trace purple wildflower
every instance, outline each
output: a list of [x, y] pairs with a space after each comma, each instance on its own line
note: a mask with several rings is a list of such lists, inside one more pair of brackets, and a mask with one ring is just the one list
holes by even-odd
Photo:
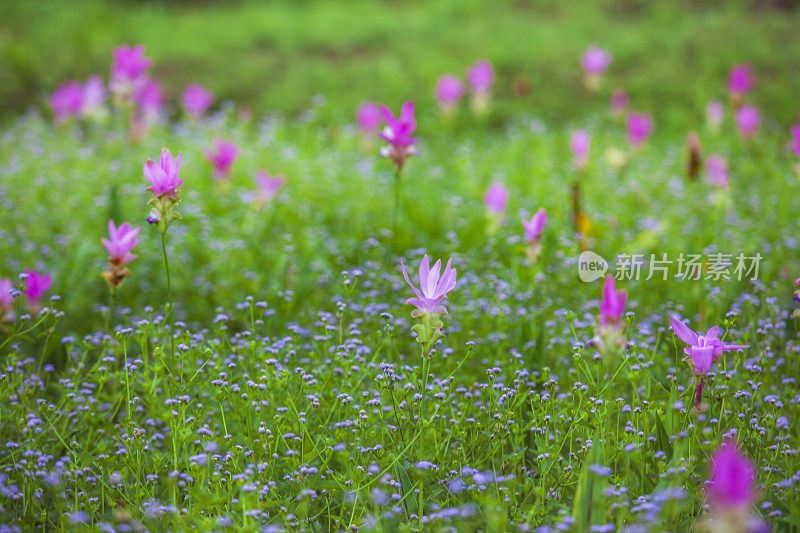
[[125, 222], [116, 227], [113, 220], [108, 220], [109, 239], [102, 238], [102, 242], [110, 256], [109, 261], [119, 266], [125, 265], [135, 259], [137, 256], [129, 252], [138, 244], [138, 235], [140, 228], [133, 228], [129, 223]]
[[443, 271], [441, 271], [441, 261], [437, 260], [432, 269], [429, 265], [429, 257], [425, 255], [420, 264], [418, 276], [419, 290], [410, 280], [404, 264], [401, 259], [401, 265], [404, 278], [415, 294], [415, 298], [410, 298], [405, 302], [418, 308], [411, 314], [416, 317], [424, 315], [440, 315], [448, 312], [442, 304], [448, 293], [455, 288], [457, 272], [452, 266], [452, 257], [447, 263]]
[[752, 71], [752, 67], [748, 64], [734, 66], [731, 70], [728, 79], [728, 91], [733, 96], [742, 97], [754, 87], [754, 79]]
[[626, 125], [628, 136], [628, 140], [635, 149], [641, 146], [653, 132], [653, 124], [652, 119], [648, 113], [631, 113], [626, 120]]
[[463, 95], [464, 89], [462, 82], [455, 76], [448, 74], [443, 74], [438, 80], [436, 85], [435, 94], [437, 100], [441, 108], [446, 112], [452, 112], [456, 105]]
[[713, 363], [717, 362], [725, 351], [736, 350], [742, 350], [749, 347], [749, 345], [738, 345], [724, 344], [718, 337], [719, 327], [715, 326], [709, 329], [705, 335], [699, 335], [678, 319], [674, 315], [670, 315], [670, 322], [673, 331], [678, 338], [690, 346], [683, 349], [686, 355], [684, 359], [690, 366], [694, 374], [700, 376], [705, 375], [710, 370]]
[[255, 179], [258, 189], [257, 198], [260, 203], [264, 204], [269, 202], [273, 199], [277, 192], [285, 183], [285, 179], [282, 175], [272, 176], [265, 171], [260, 170], [256, 172]]
[[416, 128], [414, 101], [407, 101], [402, 107], [399, 118], [396, 118], [388, 107], [381, 105], [380, 109], [386, 125], [379, 136], [390, 145], [381, 149], [381, 156], [390, 158], [398, 169], [402, 168], [408, 156], [417, 154], [414, 146], [416, 141], [412, 135]]
[[488, 210], [496, 215], [500, 215], [505, 211], [509, 197], [509, 192], [507, 188], [500, 183], [492, 183], [483, 197], [484, 202]]
[[44, 295], [52, 287], [52, 279], [51, 275], [46, 273], [42, 274], [36, 271], [26, 270], [25, 273], [27, 277], [25, 281], [25, 289], [24, 294], [31, 308], [38, 308]]
[[597, 76], [603, 74], [610, 64], [612, 59], [609, 52], [594, 45], [591, 45], [582, 56], [580, 62], [583, 69], [587, 74]]
[[374, 135], [382, 123], [381, 111], [377, 104], [370, 102], [362, 102], [359, 106], [356, 112], [356, 122], [359, 129], [363, 134]]
[[755, 468], [750, 460], [740, 452], [734, 441], [726, 441], [712, 456], [709, 467], [709, 471], [707, 496], [710, 503], [716, 510], [749, 509], [755, 500], [756, 496], [754, 485], [756, 474]]
[[145, 189], [151, 191], [155, 197], [176, 197], [179, 187], [184, 184], [179, 175], [181, 164], [181, 153], [174, 159], [170, 152], [167, 148], [162, 148], [160, 160], [158, 164], [153, 161], [148, 159], [144, 166], [144, 176], [152, 185]]
[[238, 156], [239, 152], [238, 146], [234, 143], [227, 142], [220, 138], [214, 140], [214, 149], [206, 152], [203, 156], [210, 162], [214, 168], [214, 177], [219, 180], [229, 179], [231, 167]]
[[609, 274], [606, 277], [603, 286], [603, 292], [600, 307], [600, 312], [599, 323], [604, 328], [618, 328], [621, 324], [621, 317], [624, 312], [627, 296], [627, 292], [623, 290], [616, 291], [615, 281], [613, 276]]
[[577, 169], [582, 170], [587, 166], [588, 160], [588, 156], [591, 140], [590, 134], [584, 130], [577, 130], [572, 132], [570, 143], [570, 147], [573, 157], [574, 164]]
[[750, 105], [745, 105], [736, 110], [735, 115], [738, 130], [743, 139], [748, 140], [752, 138], [756, 134], [760, 121], [760, 114], [757, 107]]
[[485, 94], [489, 92], [493, 83], [494, 77], [494, 72], [491, 64], [486, 58], [478, 61], [475, 65], [468, 70], [467, 74], [467, 78], [471, 86], [473, 93], [480, 94]]
[[203, 115], [214, 102], [214, 97], [212, 93], [200, 84], [193, 83], [187, 86], [182, 95], [182, 105], [187, 114], [193, 118], [197, 118]]

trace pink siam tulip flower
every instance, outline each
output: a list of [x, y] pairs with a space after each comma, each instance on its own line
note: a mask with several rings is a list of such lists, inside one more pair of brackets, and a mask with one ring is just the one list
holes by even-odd
[[524, 229], [526, 240], [530, 243], [538, 243], [540, 239], [547, 222], [547, 214], [545, 208], [540, 208], [528, 222], [523, 217], [522, 224]]
[[257, 200], [260, 204], [265, 204], [271, 201], [276, 195], [278, 190], [285, 185], [285, 179], [282, 175], [272, 176], [266, 172], [260, 170], [256, 172], [255, 180], [258, 187]]
[[547, 221], [547, 214], [544, 208], [540, 208], [529, 221], [522, 219], [522, 223], [528, 245], [525, 250], [527, 255], [532, 263], [536, 262], [540, 255], [542, 248], [540, 242], [541, 236]]
[[727, 162], [720, 156], [716, 154], [711, 154], [706, 161], [706, 172], [713, 183], [722, 190], [728, 189], [729, 185], [729, 180]]
[[612, 111], [617, 115], [621, 115], [626, 112], [629, 104], [629, 96], [623, 89], [617, 89], [613, 91], [610, 99]]
[[0, 322], [11, 319], [11, 312], [13, 308], [14, 298], [12, 291], [14, 288], [10, 278], [0, 278]]
[[134, 101], [145, 113], [150, 115], [157, 114], [161, 109], [163, 105], [163, 93], [160, 85], [157, 80], [148, 77], [144, 79], [141, 85], [134, 94]]
[[751, 66], [747, 63], [742, 65], [738, 65], [732, 68], [729, 74], [728, 83], [728, 90], [732, 97], [740, 99], [744, 97], [753, 87], [755, 84]]
[[170, 198], [177, 198], [178, 188], [183, 185], [183, 181], [179, 175], [181, 164], [181, 152], [175, 160], [167, 148], [162, 148], [160, 160], [160, 163], [156, 163], [152, 160], [148, 159], [144, 166], [144, 176], [152, 185], [145, 189], [152, 192], [155, 198], [167, 197]]
[[509, 192], [505, 186], [500, 183], [492, 183], [483, 197], [484, 202], [488, 210], [496, 215], [500, 215], [505, 211], [509, 197]]
[[467, 78], [471, 86], [472, 92], [476, 94], [485, 94], [489, 92], [492, 86], [494, 78], [494, 72], [491, 64], [486, 58], [478, 61], [475, 65], [468, 70], [467, 74]]
[[404, 264], [401, 259], [401, 265], [404, 278], [415, 294], [414, 298], [407, 299], [406, 303], [417, 308], [412, 314], [415, 318], [425, 315], [441, 315], [447, 313], [447, 309], [442, 304], [448, 293], [455, 288], [457, 273], [452, 266], [452, 259], [449, 260], [443, 271], [441, 271], [441, 261], [437, 260], [432, 269], [429, 265], [429, 259], [426, 254], [421, 261], [418, 275], [419, 289], [411, 282]]
[[713, 127], [717, 127], [721, 123], [724, 118], [724, 108], [721, 102], [715, 100], [708, 103], [706, 110], [706, 114], [708, 123]]
[[610, 64], [612, 59], [609, 52], [594, 45], [591, 45], [581, 57], [581, 65], [586, 74], [598, 76], [603, 74]]
[[112, 54], [114, 59], [112, 64], [111, 71], [112, 82], [132, 82], [140, 78], [152, 64], [152, 60], [144, 56], [145, 48], [143, 45], [132, 47], [124, 45], [113, 50]]
[[702, 376], [709, 372], [713, 363], [718, 362], [725, 351], [742, 350], [749, 347], [749, 345], [736, 345], [724, 344], [718, 337], [719, 327], [715, 326], [709, 329], [705, 335], [699, 335], [674, 316], [670, 315], [671, 328], [677, 337], [688, 345], [683, 352], [687, 355], [684, 359], [690, 366], [695, 375]]
[[454, 110], [456, 105], [463, 95], [464, 87], [461, 81], [453, 75], [447, 74], [443, 74], [437, 82], [435, 92], [436, 98], [440, 106], [445, 113], [450, 113]]
[[790, 134], [791, 132], [792, 140], [790, 144], [790, 148], [799, 159], [800, 157], [800, 124], [791, 127]]
[[736, 110], [735, 115], [738, 130], [742, 138], [746, 140], [752, 139], [755, 135], [758, 129], [760, 121], [760, 114], [757, 107], [749, 105], [744, 105]]
[[591, 138], [590, 134], [583, 130], [577, 130], [572, 133], [571, 138], [570, 146], [573, 157], [574, 166], [579, 170], [584, 170], [588, 163], [588, 155], [590, 146]]
[[41, 274], [38, 272], [30, 270], [25, 270], [27, 277], [25, 281], [25, 289], [24, 294], [29, 306], [32, 310], [39, 309], [41, 300], [46, 292], [52, 287], [52, 278], [50, 274]]
[[214, 142], [214, 149], [205, 153], [204, 156], [214, 166], [214, 177], [219, 180], [229, 179], [231, 167], [238, 156], [239, 152], [239, 148], [236, 144], [227, 142], [217, 137]]
[[712, 456], [709, 470], [707, 496], [710, 505], [717, 509], [750, 509], [756, 498], [755, 482], [756, 476], [756, 471], [751, 461], [741, 453], [734, 441], [726, 441]]
[[130, 253], [134, 247], [138, 244], [138, 235], [140, 228], [132, 228], [130, 224], [126, 222], [123, 223], [117, 228], [112, 220], [108, 220], [109, 239], [102, 238], [102, 243], [109, 254], [109, 262], [120, 267], [134, 260], [138, 255]]
[[628, 135], [628, 139], [631, 145], [635, 148], [640, 147], [649, 137], [653, 131], [653, 124], [652, 119], [648, 113], [631, 113], [626, 120], [626, 124]]
[[70, 80], [61, 85], [50, 97], [50, 103], [57, 123], [61, 123], [71, 117], [80, 116], [84, 103], [84, 89], [82, 85], [76, 81]]
[[358, 127], [362, 134], [371, 136], [375, 134], [381, 125], [382, 121], [381, 111], [378, 105], [372, 102], [362, 102], [359, 106], [356, 112], [356, 122]]
[[396, 118], [388, 107], [381, 105], [380, 109], [386, 124], [379, 136], [390, 145], [381, 149], [381, 156], [390, 158], [399, 171], [403, 167], [407, 157], [418, 154], [415, 148], [415, 139], [411, 136], [416, 128], [414, 101], [408, 101], [402, 107], [399, 118]]
[[194, 118], [198, 118], [204, 114], [214, 102], [214, 98], [212, 93], [201, 85], [195, 83], [187, 86], [184, 91], [182, 97], [182, 101], [183, 107], [189, 116]]
[[609, 274], [606, 277], [603, 286], [603, 293], [600, 308], [599, 324], [605, 328], [612, 327], [617, 328], [621, 326], [621, 318], [625, 308], [627, 297], [627, 291], [623, 290], [616, 291], [615, 281], [613, 276]]
[[111, 70], [110, 88], [122, 103], [129, 104], [134, 95], [147, 80], [146, 72], [153, 62], [144, 56], [145, 49], [143, 45], [132, 47], [124, 45], [112, 51], [113, 59]]

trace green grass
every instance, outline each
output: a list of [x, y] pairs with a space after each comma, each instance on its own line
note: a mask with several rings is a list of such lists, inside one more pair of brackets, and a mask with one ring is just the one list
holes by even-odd
[[[709, 99], [724, 99], [726, 74], [733, 64], [752, 62], [760, 84], [756, 102], [784, 127], [800, 112], [797, 101], [784, 88], [800, 85], [798, 33], [799, 12], [768, 9], [750, 2], [512, 2], [490, 3], [473, 0], [435, 0], [428, 2], [377, 2], [354, 0], [345, 7], [332, 1], [288, 2], [177, 3], [88, 1], [64, 2], [50, 1], [1, 4], [0, 13], [0, 113], [9, 114], [44, 102], [46, 95], [68, 76], [82, 79], [95, 72], [107, 74], [111, 48], [123, 43], [144, 43], [156, 63], [154, 71], [175, 97], [188, 82], [200, 81], [222, 97], [250, 106], [257, 112], [300, 113], [318, 93], [331, 98], [330, 119], [350, 118], [360, 100], [378, 100], [395, 103], [412, 98], [430, 103], [436, 78], [447, 71], [460, 75], [479, 58], [488, 57], [497, 68], [498, 114], [506, 118], [520, 108], [551, 120], [574, 120], [606, 103], [607, 92], [619, 85], [631, 94], [633, 107], [654, 112], [659, 130], [675, 130], [700, 121]], [[592, 43], [607, 47], [614, 56], [603, 96], [591, 96], [581, 89], [578, 57]], [[522, 81], [531, 89], [521, 96], [514, 89]]]

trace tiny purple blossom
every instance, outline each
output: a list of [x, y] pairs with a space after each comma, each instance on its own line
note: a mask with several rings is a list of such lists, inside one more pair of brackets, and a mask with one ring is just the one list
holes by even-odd
[[196, 118], [202, 116], [214, 102], [214, 97], [212, 93], [200, 84], [195, 83], [187, 85], [182, 95], [182, 104], [185, 111], [192, 117]]
[[724, 118], [724, 107], [722, 103], [715, 100], [708, 103], [706, 110], [707, 119], [709, 124], [716, 126], [720, 124]]
[[260, 170], [256, 172], [255, 179], [258, 189], [257, 198], [262, 203], [266, 203], [272, 200], [278, 191], [285, 183], [285, 179], [282, 175], [272, 176], [265, 171]]
[[484, 196], [483, 200], [488, 210], [496, 215], [500, 215], [505, 211], [509, 197], [509, 191], [503, 184], [495, 182], [491, 184]]
[[624, 311], [627, 298], [627, 291], [623, 290], [616, 291], [615, 281], [613, 276], [609, 274], [604, 280], [602, 298], [600, 306], [600, 315], [599, 322], [602, 327], [618, 327], [621, 323], [621, 318]]
[[736, 110], [735, 115], [738, 130], [741, 136], [746, 140], [750, 139], [756, 134], [760, 121], [760, 114], [757, 107], [750, 105], [745, 105]]
[[735, 442], [731, 440], [724, 443], [713, 455], [710, 461], [709, 468], [707, 496], [710, 504], [715, 508], [722, 510], [742, 509], [749, 510], [756, 498], [755, 484], [756, 472], [752, 462], [740, 452]]
[[583, 69], [587, 74], [594, 75], [599, 75], [603, 74], [610, 64], [612, 59], [610, 53], [606, 50], [593, 45], [591, 45], [582, 56], [580, 62]]
[[52, 94], [50, 98], [50, 105], [52, 109], [57, 123], [61, 123], [71, 117], [77, 116], [81, 113], [84, 103], [84, 88], [80, 83], [73, 80], [69, 80], [57, 88]]
[[205, 153], [204, 156], [210, 162], [214, 168], [214, 177], [219, 180], [229, 179], [231, 167], [238, 156], [239, 152], [238, 146], [234, 143], [227, 142], [220, 138], [214, 140], [214, 149]]
[[722, 189], [727, 189], [729, 185], [728, 169], [726, 160], [717, 154], [712, 154], [707, 158], [706, 165], [706, 171], [712, 182]]
[[728, 90], [732, 95], [743, 96], [752, 89], [755, 83], [752, 71], [752, 67], [748, 64], [734, 66], [731, 70], [728, 79]]
[[649, 114], [645, 113], [631, 113], [626, 120], [626, 125], [629, 141], [632, 146], [637, 147], [641, 146], [653, 132], [653, 121]]
[[475, 65], [468, 70], [467, 74], [467, 78], [471, 86], [473, 92], [479, 94], [484, 93], [488, 93], [493, 83], [494, 77], [494, 72], [491, 64], [486, 58], [478, 61]]
[[138, 243], [138, 235], [140, 228], [133, 228], [129, 223], [125, 222], [116, 227], [113, 220], [108, 220], [108, 230], [110, 239], [102, 238], [102, 243], [105, 247], [110, 257], [110, 261], [119, 266], [125, 265], [135, 259], [138, 255], [129, 253]]
[[36, 271], [26, 270], [25, 273], [27, 277], [25, 281], [25, 289], [24, 294], [26, 298], [31, 306], [37, 306], [46, 292], [52, 287], [52, 278], [50, 274], [42, 274]]
[[464, 89], [462, 82], [455, 76], [448, 74], [443, 74], [438, 80], [436, 85], [435, 94], [437, 100], [442, 107], [447, 109], [451, 108], [460, 100], [463, 95]]
[[547, 214], [545, 208], [540, 208], [528, 222], [523, 217], [522, 223], [527, 241], [531, 243], [538, 243], [547, 221]]
[[742, 350], [749, 347], [749, 345], [734, 345], [724, 344], [718, 337], [719, 327], [715, 326], [709, 329], [705, 335], [699, 335], [678, 319], [674, 315], [670, 315], [671, 328], [677, 337], [689, 346], [683, 349], [686, 356], [683, 360], [687, 362], [695, 375], [702, 376], [709, 372], [713, 363], [717, 362], [725, 351], [736, 350]]
[[401, 259], [401, 265], [404, 278], [415, 294], [414, 298], [407, 299], [406, 303], [416, 307], [420, 315], [425, 314], [441, 315], [448, 312], [442, 304], [442, 301], [447, 297], [447, 293], [455, 288], [457, 273], [452, 266], [452, 258], [448, 260], [444, 269], [440, 274], [441, 266], [441, 261], [437, 260], [432, 269], [429, 265], [429, 259], [426, 254], [421, 261], [418, 274], [419, 290], [410, 280], [404, 264]]
[[382, 122], [381, 111], [377, 104], [368, 101], [360, 104], [356, 112], [356, 122], [359, 129], [362, 133], [373, 135], [378, 129]]
[[162, 148], [160, 160], [158, 164], [153, 161], [148, 159], [144, 166], [144, 176], [152, 185], [145, 189], [151, 191], [155, 197], [165, 196], [174, 198], [178, 192], [177, 188], [184, 184], [179, 175], [181, 164], [181, 152], [175, 159], [171, 154], [167, 148]]
[[573, 161], [576, 168], [580, 170], [584, 169], [587, 165], [588, 161], [588, 156], [591, 140], [590, 134], [584, 130], [577, 130], [572, 132], [570, 143], [570, 147], [573, 157]]

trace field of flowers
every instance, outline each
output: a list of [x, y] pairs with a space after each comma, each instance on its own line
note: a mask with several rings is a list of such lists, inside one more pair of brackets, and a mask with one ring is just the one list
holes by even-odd
[[718, 60], [702, 87], [702, 111], [660, 100], [651, 93], [640, 96], [616, 70], [614, 47], [589, 40], [563, 69], [586, 114], [560, 121], [498, 94], [498, 87], [525, 89], [522, 74], [496, 68], [502, 57], [480, 56], [431, 78], [426, 93], [376, 98], [343, 110], [347, 97], [321, 93], [300, 113], [259, 113], [194, 81], [170, 96], [146, 45], [119, 43], [107, 51], [105, 71], [83, 78], [58, 80], [40, 105], [6, 121], [0, 139], [0, 532], [48, 530], [103, 531], [424, 531], [726, 532], [800, 531], [800, 251], [800, 107], [794, 73], [765, 72], [755, 62]]

